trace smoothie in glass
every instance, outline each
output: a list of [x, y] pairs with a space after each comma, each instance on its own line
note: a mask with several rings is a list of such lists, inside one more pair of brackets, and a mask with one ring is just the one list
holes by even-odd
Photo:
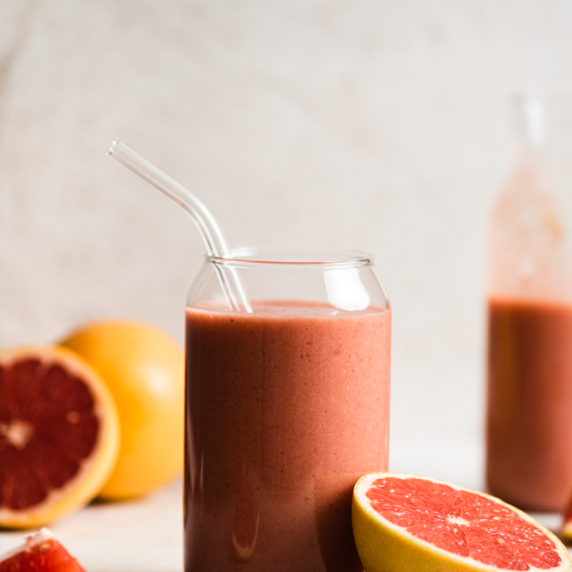
[[325, 303], [252, 300], [253, 314], [234, 312], [212, 302], [187, 308], [187, 363], [185, 505], [185, 572], [233, 571], [288, 572], [320, 571], [359, 572], [362, 568], [353, 541], [350, 512], [353, 485], [363, 473], [387, 470], [391, 315], [389, 308], [368, 307], [360, 311], [343, 311]]

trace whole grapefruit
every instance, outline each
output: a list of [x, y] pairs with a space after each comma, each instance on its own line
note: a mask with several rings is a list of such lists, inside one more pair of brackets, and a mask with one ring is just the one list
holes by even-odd
[[79, 354], [97, 370], [106, 383], [116, 403], [121, 429], [121, 439], [119, 457], [114, 471], [100, 492], [99, 497], [110, 499], [123, 499], [145, 495], [168, 483], [181, 472], [183, 464], [184, 418], [184, 355], [182, 349], [168, 334], [149, 324], [126, 320], [111, 320], [91, 323], [77, 330], [60, 343]]

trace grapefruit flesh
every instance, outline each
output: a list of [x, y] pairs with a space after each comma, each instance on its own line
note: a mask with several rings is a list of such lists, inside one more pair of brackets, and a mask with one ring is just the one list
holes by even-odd
[[51, 534], [47, 529], [43, 529], [35, 535], [27, 537], [23, 546], [0, 558], [0, 572], [86, 572], [83, 568]]
[[526, 514], [494, 497], [458, 486], [428, 478], [402, 474], [375, 473], [362, 477], [355, 486], [352, 513], [355, 540], [363, 564], [368, 572], [408, 570], [444, 571], [449, 570], [484, 570], [493, 571], [520, 570], [562, 572], [572, 570], [572, 565], [567, 551], [558, 538]]
[[15, 347], [0, 353], [0, 527], [30, 527], [44, 525], [91, 500], [98, 492], [113, 469], [117, 457], [119, 442], [119, 425], [113, 399], [98, 374], [78, 356], [59, 347]]

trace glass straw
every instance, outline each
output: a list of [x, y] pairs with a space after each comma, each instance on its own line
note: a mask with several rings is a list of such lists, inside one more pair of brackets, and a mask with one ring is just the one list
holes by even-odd
[[[185, 187], [150, 162], [117, 139], [110, 146], [107, 154], [126, 167], [173, 200], [188, 212], [196, 224], [204, 241], [208, 256], [225, 257], [231, 257], [231, 252], [218, 224], [211, 213], [200, 199]], [[235, 268], [228, 268], [226, 272], [219, 265], [215, 264], [223, 292], [231, 308], [237, 311], [245, 311], [251, 314], [252, 310], [237, 272]]]

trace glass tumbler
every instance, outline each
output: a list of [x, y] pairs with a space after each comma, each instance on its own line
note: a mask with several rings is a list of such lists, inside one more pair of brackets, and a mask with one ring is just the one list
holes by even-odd
[[[374, 271], [373, 258], [361, 252], [300, 249], [251, 249], [235, 249], [229, 258], [207, 256], [189, 294], [186, 315], [186, 429], [184, 497], [185, 572], [233, 571], [256, 572], [358, 572], [363, 570], [354, 545], [351, 524], [351, 499], [354, 482], [364, 473], [387, 470], [388, 446], [391, 314], [387, 297]], [[230, 283], [229, 274], [243, 286], [253, 312], [232, 310], [220, 284]]]

